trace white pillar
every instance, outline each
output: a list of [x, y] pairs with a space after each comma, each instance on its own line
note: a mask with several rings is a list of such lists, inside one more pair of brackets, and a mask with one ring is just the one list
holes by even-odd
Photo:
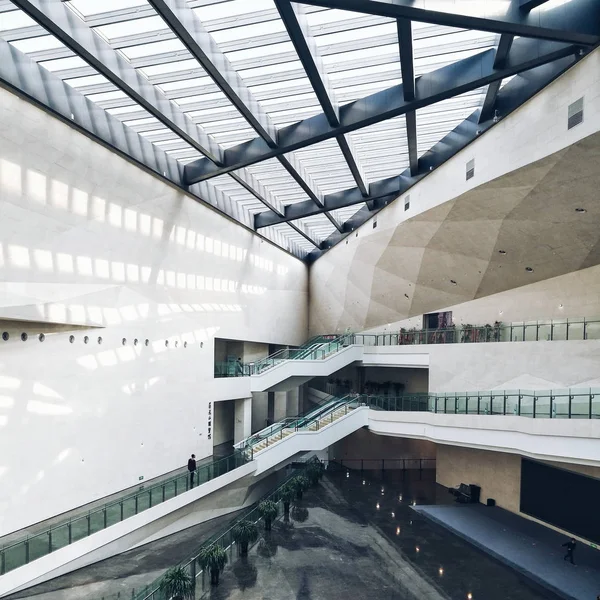
[[287, 416], [295, 416], [302, 412], [298, 409], [300, 409], [299, 395], [300, 396], [298, 387], [288, 390], [287, 397]]
[[234, 443], [237, 443], [251, 435], [252, 417], [252, 398], [235, 399]]
[[253, 392], [252, 397], [252, 433], [262, 430], [266, 427], [266, 421], [268, 414], [268, 393], [264, 392]]
[[288, 393], [284, 391], [285, 392], [274, 392], [274, 422], [280, 421], [286, 418], [287, 414], [287, 399]]

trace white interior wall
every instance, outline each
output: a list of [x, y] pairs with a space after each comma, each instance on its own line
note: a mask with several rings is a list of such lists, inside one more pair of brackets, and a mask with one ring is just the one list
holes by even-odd
[[27, 343], [14, 338], [0, 344], [0, 535], [135, 484], [141, 475], [148, 479], [184, 464], [191, 451], [200, 459], [211, 454], [213, 442], [207, 436], [208, 402], [212, 401], [214, 337], [249, 339], [267, 343], [300, 344], [307, 338], [307, 266], [204, 205], [149, 174], [31, 104], [0, 87], [0, 317], [97, 325], [102, 328], [75, 332], [75, 343], [69, 343], [69, 333], [53, 333], [40, 344], [35, 325]]

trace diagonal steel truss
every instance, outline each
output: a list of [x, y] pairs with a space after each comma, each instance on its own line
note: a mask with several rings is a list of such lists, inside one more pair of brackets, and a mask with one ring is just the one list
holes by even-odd
[[[288, 34], [272, 33], [239, 43], [216, 44], [210, 32], [232, 25], [229, 16], [203, 23], [192, 8], [214, 3], [210, 0], [148, 0], [148, 6], [121, 9], [82, 20], [60, 0], [11, 0], [38, 24], [12, 34], [21, 39], [51, 33], [67, 47], [41, 53], [33, 58], [80, 56], [90, 66], [52, 75], [4, 41], [0, 41], [0, 79], [156, 173], [255, 230], [269, 227], [270, 239], [302, 258], [306, 254], [282, 236], [282, 226], [308, 241], [315, 248], [306, 259], [314, 260], [490, 127], [535, 94], [600, 42], [600, 1], [576, 0], [545, 10], [535, 10], [547, 0], [512, 0], [507, 3], [492, 3], [479, 15], [470, 14], [472, 3], [413, 0], [303, 0], [301, 5], [288, 0], [274, 0], [276, 8], [235, 17], [236, 25], [261, 23], [265, 20], [281, 19]], [[168, 76], [144, 76], [136, 69], [145, 65], [144, 59], [128, 61], [117, 49], [156, 41], [157, 32], [130, 34], [108, 44], [92, 27], [142, 18], [156, 14], [166, 23], [159, 39], [179, 39], [231, 105], [231, 116], [241, 115], [257, 136], [249, 141], [225, 148], [176, 105], [156, 84], [170, 81]], [[325, 7], [357, 11], [349, 26], [363, 28], [383, 17], [396, 19], [397, 36], [364, 41], [364, 45], [396, 43], [399, 51], [398, 69], [387, 77], [401, 77], [402, 83], [346, 104], [333, 87], [323, 56], [329, 49], [317, 46], [306, 15]], [[286, 105], [285, 96], [309, 92], [304, 84], [294, 85], [294, 80], [305, 74], [323, 112], [280, 129], [261, 105], [265, 93], [254, 93], [251, 85], [260, 85], [260, 77], [242, 79], [224, 52], [255, 45], [278, 43], [290, 39], [304, 72], [289, 70], [290, 89], [280, 92], [282, 106]], [[412, 20], [430, 24], [431, 29], [450, 27], [499, 33], [497, 47], [415, 77]], [[402, 115], [405, 121], [408, 169], [396, 176], [368, 183], [360, 155], [352, 141], [351, 133]], [[484, 105], [420, 157], [417, 142], [417, 110], [486, 86]], [[357, 186], [340, 192], [323, 194], [295, 152], [327, 140], [335, 141]], [[102, 108], [140, 105], [139, 119], [148, 113], [177, 135], [183, 149], [187, 145], [204, 156], [184, 166], [143, 137], [144, 124], [131, 129]], [[266, 188], [248, 167], [275, 158], [304, 193], [307, 200], [285, 205], [283, 192]], [[211, 178], [227, 175], [264, 205], [266, 210], [253, 215], [210, 184]], [[334, 233], [324, 240], [314, 236], [304, 219], [323, 214], [334, 227]], [[104, 75], [110, 84], [98, 83], [78, 91], [66, 85], [61, 79], [97, 73]], [[114, 85], [128, 97], [95, 105], [81, 93], [100, 93], [112, 90]], [[207, 123], [223, 118], [222, 108], [211, 118], [211, 104], [202, 100], [191, 107], [203, 111]], [[332, 212], [355, 205], [362, 207], [342, 223]], [[173, 61], [172, 53], [153, 56], [152, 64]], [[263, 64], [276, 64], [291, 57], [276, 54]], [[186, 92], [190, 97], [204, 92], [194, 84]], [[336, 22], [322, 26], [329, 32], [341, 31]], [[377, 81], [377, 75], [365, 74], [359, 82]], [[501, 88], [502, 80], [512, 76], [513, 80]], [[0, 11], [12, 9], [2, 0]], [[193, 69], [186, 77], [199, 77]], [[303, 102], [297, 99], [295, 106], [301, 110]], [[251, 59], [244, 68], [257, 66]]]

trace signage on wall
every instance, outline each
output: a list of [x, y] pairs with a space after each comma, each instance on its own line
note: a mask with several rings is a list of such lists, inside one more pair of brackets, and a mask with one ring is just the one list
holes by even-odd
[[212, 402], [208, 402], [208, 440], [212, 439]]

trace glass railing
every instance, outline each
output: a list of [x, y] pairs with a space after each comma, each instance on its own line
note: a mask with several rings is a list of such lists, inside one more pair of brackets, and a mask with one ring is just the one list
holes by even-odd
[[[57, 524], [39, 533], [25, 538], [0, 548], [0, 576], [6, 573], [87, 537], [185, 492], [190, 489], [189, 474], [187, 470], [170, 478], [149, 486], [141, 486], [139, 490], [133, 493], [129, 492], [122, 497], [109, 502], [84, 514]], [[247, 462], [246, 453], [236, 452], [234, 454], [198, 468], [195, 478], [194, 487], [227, 473]]]
[[492, 325], [458, 325], [443, 329], [402, 329], [398, 332], [390, 333], [354, 334], [352, 343], [373, 346], [465, 343], [535, 341], [558, 341], [600, 339], [600, 319], [576, 318], [578, 319], [564, 319], [506, 323], [497, 322]]
[[470, 392], [416, 394], [399, 396], [360, 396], [360, 401], [375, 409], [390, 411], [425, 411], [448, 414], [506, 415], [536, 418], [575, 419], [600, 419], [600, 388], [577, 388], [536, 391], [528, 390], [502, 390]]
[[[229, 524], [226, 530], [215, 535], [204, 542], [193, 554], [190, 558], [176, 566], [182, 567], [195, 584], [194, 597], [199, 598], [210, 589], [210, 575], [205, 574], [198, 566], [198, 559], [202, 549], [217, 545], [224, 549], [228, 554], [228, 562], [232, 565], [237, 545], [234, 540], [233, 530], [238, 522], [242, 520], [249, 520], [258, 525], [261, 518], [256, 504], [254, 507], [249, 509], [242, 515]], [[134, 595], [130, 594], [109, 596], [102, 600], [116, 600], [120, 598], [131, 598], [135, 600], [170, 600], [161, 587], [163, 575], [148, 587]], [[280, 491], [289, 480], [301, 473], [302, 468], [312, 461], [306, 461], [299, 469], [295, 469], [290, 476], [273, 491], [263, 497], [260, 501], [269, 500], [273, 501], [277, 504], [278, 514], [274, 521], [283, 515], [283, 504], [280, 500], [279, 495]], [[259, 539], [256, 543], [265, 543], [264, 540]], [[259, 524], [259, 529], [263, 528]]]
[[215, 377], [247, 376], [260, 374], [286, 360], [322, 360], [350, 345], [383, 346], [495, 342], [586, 340], [600, 339], [600, 319], [582, 319], [572, 319], [503, 323], [498, 322], [491, 325], [459, 325], [444, 329], [411, 329], [390, 333], [352, 334], [321, 336], [312, 339], [300, 348], [283, 349], [266, 358], [250, 363], [215, 363]]
[[259, 445], [263, 449], [283, 439], [287, 434], [314, 426], [317, 431], [321, 428], [333, 422], [335, 417], [339, 417], [360, 405], [359, 397], [355, 396], [349, 396], [339, 399], [335, 399], [313, 410], [305, 415], [286, 419], [270, 426], [236, 444], [235, 448], [243, 452], [250, 460]]

